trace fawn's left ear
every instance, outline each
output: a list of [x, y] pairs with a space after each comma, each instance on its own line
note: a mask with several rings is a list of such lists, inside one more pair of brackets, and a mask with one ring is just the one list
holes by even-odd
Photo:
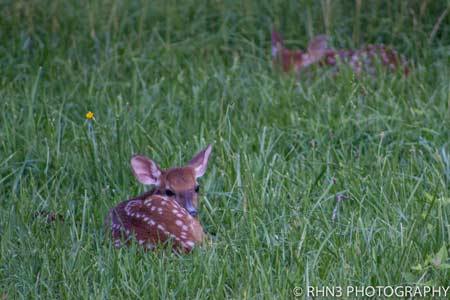
[[211, 144], [194, 156], [188, 164], [188, 166], [192, 167], [194, 169], [196, 178], [203, 176], [206, 171], [206, 170], [211, 152], [212, 152], [213, 144]]
[[278, 54], [278, 51], [284, 47], [284, 42], [281, 36], [277, 31], [275, 27], [276, 26], [272, 26], [272, 32], [271, 36], [272, 40], [272, 54], [273, 58], [277, 58]]
[[162, 172], [156, 163], [152, 160], [144, 156], [138, 155], [134, 155], [131, 159], [131, 164], [133, 172], [138, 181], [142, 183], [142, 184], [151, 185], [159, 184], [160, 179]]

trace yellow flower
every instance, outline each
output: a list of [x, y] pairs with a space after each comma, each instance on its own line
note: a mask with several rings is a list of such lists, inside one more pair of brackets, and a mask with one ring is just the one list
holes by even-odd
[[87, 120], [88, 119], [93, 119], [94, 117], [94, 113], [90, 111], [88, 111], [85, 116]]

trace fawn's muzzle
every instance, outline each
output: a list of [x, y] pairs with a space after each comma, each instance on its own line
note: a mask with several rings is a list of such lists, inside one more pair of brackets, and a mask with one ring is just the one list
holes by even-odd
[[194, 204], [193, 203], [193, 197], [192, 193], [181, 193], [177, 195], [178, 201], [182, 207], [186, 209], [186, 210], [191, 216], [195, 217], [198, 215], [198, 211]]
[[191, 201], [187, 201], [189, 202], [186, 202], [186, 209], [191, 216], [196, 217], [198, 214], [198, 212], [196, 208], [192, 205]]

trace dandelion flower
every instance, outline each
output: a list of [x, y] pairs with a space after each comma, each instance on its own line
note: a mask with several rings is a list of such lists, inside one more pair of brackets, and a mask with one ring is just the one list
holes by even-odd
[[87, 120], [88, 118], [89, 120], [94, 118], [94, 113], [92, 111], [88, 111], [85, 116]]

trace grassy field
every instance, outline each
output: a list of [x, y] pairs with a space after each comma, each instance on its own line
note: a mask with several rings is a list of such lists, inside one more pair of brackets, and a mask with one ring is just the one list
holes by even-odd
[[[450, 17], [445, 14], [449, 1], [182, 1], [3, 1], [0, 9], [0, 299], [294, 299], [294, 287], [449, 285], [450, 207]], [[137, 246], [116, 250], [103, 233], [103, 219], [113, 205], [145, 190], [133, 177], [128, 158], [137, 152], [155, 159], [163, 168], [186, 163], [192, 155], [213, 141], [215, 145], [207, 172], [201, 180], [200, 220], [208, 233], [216, 236], [216, 241], [182, 257], [164, 249], [148, 253]], [[335, 77], [325, 70], [316, 70], [316, 76], [301, 76], [300, 80], [273, 69], [270, 56], [270, 24], [275, 23], [291, 47], [304, 48], [315, 34], [328, 33], [335, 47], [352, 47], [375, 41], [391, 45], [407, 56], [413, 69], [408, 77], [396, 74], [356, 77], [347, 69]], [[44, 210], [62, 217], [47, 225]], [[95, 120], [85, 119], [87, 111], [95, 112]]]

